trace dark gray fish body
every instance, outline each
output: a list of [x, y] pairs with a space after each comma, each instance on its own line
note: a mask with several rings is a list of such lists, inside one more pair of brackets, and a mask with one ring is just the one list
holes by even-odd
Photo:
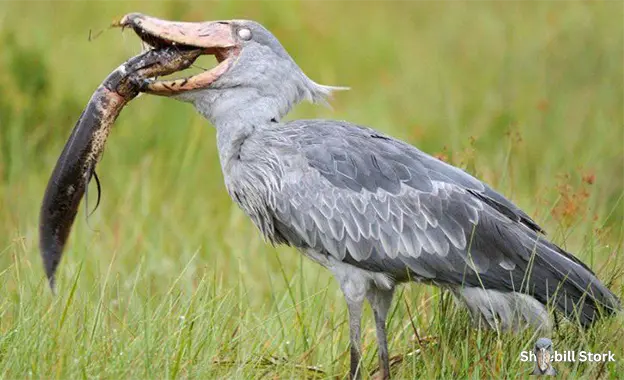
[[81, 200], [94, 173], [97, 164], [102, 154], [110, 130], [119, 114], [125, 105], [138, 95], [142, 81], [150, 77], [170, 74], [189, 67], [200, 54], [199, 50], [182, 50], [171, 48], [165, 48], [158, 50], [152, 50], [130, 59], [111, 73], [95, 91], [75, 126], [55, 166], [45, 192], [40, 212], [40, 248], [46, 274], [53, 290], [55, 285], [55, 272], [60, 260]]

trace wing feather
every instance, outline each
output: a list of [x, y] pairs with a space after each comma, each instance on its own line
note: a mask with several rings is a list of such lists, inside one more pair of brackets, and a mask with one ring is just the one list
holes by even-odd
[[[557, 291], [558, 284], [567, 280], [566, 294], [556, 300], [564, 310], [566, 302], [579, 300], [587, 286], [591, 286], [607, 300], [609, 291], [598, 285], [590, 270], [576, 258], [543, 239], [539, 234], [542, 230], [533, 220], [510, 201], [467, 173], [423, 153], [408, 144], [381, 135], [373, 130], [341, 122], [315, 120], [292, 122], [276, 133], [289, 139], [288, 152], [295, 152], [297, 165], [290, 166], [280, 185], [279, 204], [272, 210], [279, 232], [292, 244], [314, 249], [364, 269], [388, 274], [401, 281], [412, 276], [435, 283], [476, 286], [516, 292], [524, 286], [542, 302]], [[527, 271], [536, 253], [535, 264], [531, 271]], [[583, 309], [589, 319], [591, 309]]]

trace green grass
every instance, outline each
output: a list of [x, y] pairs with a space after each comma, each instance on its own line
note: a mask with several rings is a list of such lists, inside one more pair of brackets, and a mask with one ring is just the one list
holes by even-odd
[[[250, 222], [229, 199], [223, 185], [212, 128], [187, 105], [146, 95], [132, 102], [119, 117], [98, 170], [103, 184], [103, 204], [87, 223], [81, 208], [60, 269], [57, 297], [48, 291], [37, 247], [38, 212], [45, 185], [69, 133], [93, 90], [113, 68], [141, 49], [131, 32], [107, 31], [89, 43], [89, 29], [93, 35], [126, 12], [138, 11], [166, 18], [190, 20], [253, 18], [269, 26], [308, 75], [320, 83], [351, 86], [352, 91], [337, 93], [332, 110], [304, 105], [289, 117], [325, 117], [355, 121], [401, 138], [432, 154], [438, 154], [482, 178], [516, 202], [548, 230], [550, 238], [588, 263], [619, 296], [624, 296], [621, 274], [624, 233], [623, 7], [620, 2], [399, 2], [395, 3], [353, 2], [105, 2], [0, 2], [0, 378], [342, 378], [348, 366], [348, 335], [346, 309], [339, 290], [328, 273], [290, 249], [265, 245]], [[433, 287], [413, 285], [399, 289], [388, 325], [396, 378], [526, 378], [532, 364], [520, 362], [520, 352], [531, 348], [537, 336], [529, 332], [518, 335], [473, 330], [465, 312], [454, 305], [450, 296]], [[560, 363], [556, 366], [565, 377], [616, 378], [624, 372], [624, 334], [620, 316], [584, 332], [565, 324], [551, 335], [557, 350], [615, 351], [617, 363]], [[372, 373], [377, 364], [374, 327], [368, 308], [363, 327], [364, 365]]]

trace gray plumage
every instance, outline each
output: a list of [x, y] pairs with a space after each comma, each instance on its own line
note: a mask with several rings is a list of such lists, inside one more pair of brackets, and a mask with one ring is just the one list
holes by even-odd
[[[558, 307], [569, 316], [574, 316], [574, 307], [587, 289], [596, 299], [608, 299], [611, 293], [598, 282], [586, 266], [539, 235], [539, 228], [529, 217], [500, 195], [466, 173], [424, 154], [413, 147], [369, 129], [342, 122], [319, 120], [300, 120], [294, 122], [256, 127], [238, 151], [237, 167], [226, 171], [226, 183], [233, 198], [252, 219], [267, 239], [274, 243], [286, 243], [304, 250], [311, 249], [358, 268], [387, 276], [389, 282], [402, 282], [411, 279], [445, 286], [492, 289], [497, 291], [529, 293], [544, 304], [554, 294]], [[583, 325], [595, 320], [597, 309], [591, 298], [583, 305], [578, 316]], [[557, 289], [566, 276], [566, 281], [562, 289]], [[458, 290], [462, 297], [468, 293]], [[532, 271], [527, 271], [532, 260]]]
[[586, 326], [598, 319], [603, 308], [609, 312], [619, 308], [619, 301], [580, 260], [548, 241], [542, 234], [542, 229], [525, 213], [504, 197], [467, 173], [434, 158], [403, 142], [369, 128], [342, 121], [324, 120], [301, 120], [281, 123], [282, 116], [303, 99], [321, 103], [334, 88], [316, 84], [305, 75], [271, 34], [258, 23], [237, 20], [235, 26], [251, 29], [252, 39], [243, 43], [237, 64], [207, 88], [178, 95], [178, 99], [190, 102], [217, 128], [217, 141], [226, 187], [232, 198], [251, 219], [269, 242], [293, 246], [334, 273], [346, 297], [350, 315], [351, 341], [351, 375], [357, 377], [360, 372], [360, 316], [364, 299], [368, 299], [374, 310], [383, 378], [389, 376], [385, 321], [395, 285], [410, 280], [433, 284], [449, 289], [464, 302], [476, 320], [494, 328], [516, 329], [531, 325], [541, 329], [549, 327], [548, 304]]

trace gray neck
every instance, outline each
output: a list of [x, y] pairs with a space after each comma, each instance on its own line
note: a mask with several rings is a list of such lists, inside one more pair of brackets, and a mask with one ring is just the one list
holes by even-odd
[[217, 123], [217, 146], [222, 167], [225, 171], [229, 168], [233, 161], [239, 159], [240, 155], [240, 151], [245, 141], [253, 132], [257, 126], [256, 124], [243, 121], [230, 120]]
[[237, 159], [244, 141], [257, 127], [279, 121], [290, 109], [294, 104], [269, 96], [260, 96], [254, 88], [235, 88], [219, 90], [207, 91], [200, 97], [192, 99], [197, 110], [217, 128], [217, 145], [222, 166], [225, 170], [233, 159]]
[[230, 161], [238, 156], [243, 142], [257, 127], [271, 123], [279, 122], [294, 106], [305, 99], [314, 103], [323, 103], [332, 90], [339, 89], [334, 87], [319, 85], [311, 80], [291, 61], [285, 62], [295, 66], [291, 70], [291, 74], [283, 77], [275, 73], [282, 73], [274, 70], [269, 72], [272, 76], [279, 77], [275, 80], [266, 80], [261, 83], [250, 81], [254, 85], [237, 83], [227, 83], [215, 88], [186, 93], [177, 96], [178, 100], [192, 102], [197, 110], [217, 128], [217, 141], [222, 165], [225, 169]]
[[271, 120], [280, 120], [283, 116], [287, 114], [294, 105], [299, 102], [299, 99], [285, 98], [278, 97], [265, 94], [260, 94], [258, 90], [254, 88], [228, 88], [230, 89], [212, 90], [204, 91], [200, 97], [197, 97], [192, 100], [197, 110], [217, 128], [222, 124], [234, 122], [241, 122], [252, 123], [267, 122]]

